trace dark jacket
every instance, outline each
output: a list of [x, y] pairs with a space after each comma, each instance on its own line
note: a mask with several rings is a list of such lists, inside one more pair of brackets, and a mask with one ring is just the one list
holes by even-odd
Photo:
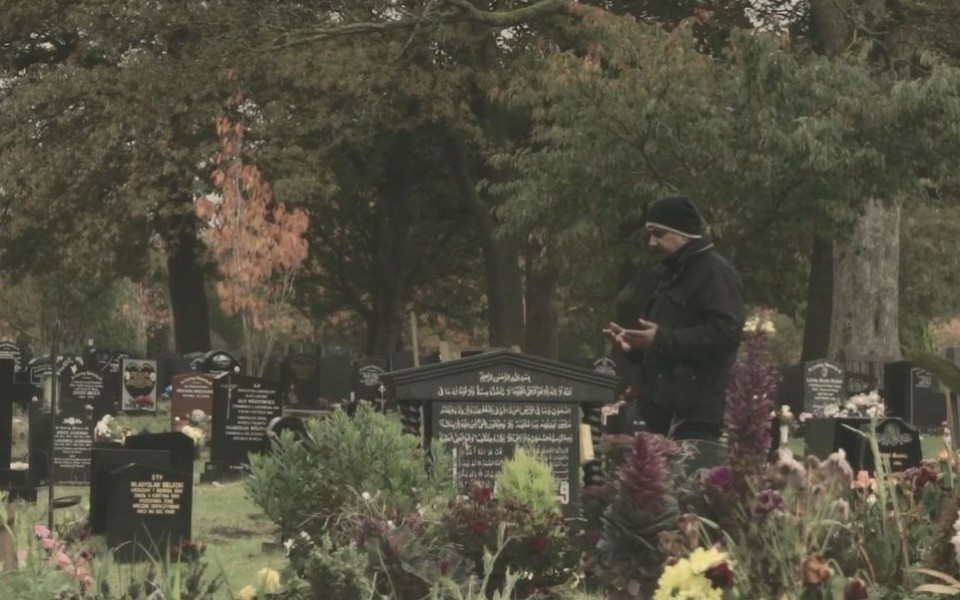
[[657, 286], [647, 306], [644, 318], [657, 324], [658, 330], [651, 348], [644, 352], [631, 353], [634, 360], [640, 363], [639, 398], [641, 415], [653, 431], [665, 433], [673, 419], [695, 427], [704, 425], [718, 427], [722, 424], [728, 379], [741, 340], [745, 317], [744, 294], [741, 277], [731, 263], [716, 252], [711, 241], [705, 238], [691, 241], [676, 252], [664, 259]]

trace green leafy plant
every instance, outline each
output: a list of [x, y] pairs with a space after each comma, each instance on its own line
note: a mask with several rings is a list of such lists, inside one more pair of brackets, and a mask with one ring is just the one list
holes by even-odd
[[560, 509], [557, 500], [557, 484], [550, 466], [544, 462], [533, 448], [517, 447], [512, 458], [504, 463], [496, 480], [497, 497], [505, 501], [512, 501], [529, 507], [534, 514], [559, 513]]
[[448, 455], [439, 445], [434, 445], [429, 452], [422, 448], [417, 437], [402, 433], [399, 422], [365, 407], [359, 407], [353, 417], [338, 409], [323, 419], [311, 419], [306, 424], [306, 436], [298, 439], [288, 433], [275, 442], [272, 452], [250, 456], [250, 475], [244, 484], [252, 500], [280, 527], [282, 536], [290, 537], [303, 530], [315, 538], [323, 533], [329, 520], [337, 515], [343, 507], [365, 492], [375, 496], [388, 508], [407, 515], [420, 506], [446, 500], [453, 493], [452, 469]]

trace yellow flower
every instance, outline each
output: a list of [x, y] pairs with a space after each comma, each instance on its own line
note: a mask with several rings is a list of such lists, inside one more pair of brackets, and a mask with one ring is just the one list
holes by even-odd
[[247, 585], [239, 591], [236, 595], [236, 600], [256, 600], [258, 593], [256, 589], [251, 585]]
[[280, 575], [278, 571], [270, 568], [264, 568], [258, 571], [257, 576], [260, 590], [261, 590], [267, 593], [274, 593], [280, 588]]
[[666, 568], [658, 581], [658, 586], [654, 596], [654, 600], [686, 599], [691, 600], [722, 600], [723, 589], [714, 588], [711, 582], [704, 574], [711, 565], [728, 560], [726, 554], [714, 548], [696, 548], [689, 556]]

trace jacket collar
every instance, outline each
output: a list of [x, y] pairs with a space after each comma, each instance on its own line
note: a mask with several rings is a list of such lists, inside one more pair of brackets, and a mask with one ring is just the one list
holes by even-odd
[[691, 257], [702, 253], [712, 249], [714, 245], [711, 239], [705, 237], [698, 239], [693, 239], [672, 254], [664, 258], [662, 262], [665, 267], [670, 271], [681, 268]]

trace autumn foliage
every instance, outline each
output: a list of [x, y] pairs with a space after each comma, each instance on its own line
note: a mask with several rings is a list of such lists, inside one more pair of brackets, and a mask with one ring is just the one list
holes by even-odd
[[239, 314], [243, 320], [248, 356], [253, 356], [253, 332], [268, 332], [267, 341], [260, 354], [265, 357], [269, 352], [275, 332], [284, 329], [287, 313], [282, 309], [292, 293], [293, 280], [307, 256], [308, 244], [305, 236], [309, 221], [307, 212], [298, 208], [290, 209], [274, 199], [270, 185], [263, 178], [258, 167], [243, 160], [245, 124], [222, 116], [216, 123], [221, 144], [211, 180], [220, 194], [198, 198], [195, 204], [196, 213], [208, 226], [206, 242], [218, 264], [219, 278], [216, 289], [223, 310], [228, 314]]

